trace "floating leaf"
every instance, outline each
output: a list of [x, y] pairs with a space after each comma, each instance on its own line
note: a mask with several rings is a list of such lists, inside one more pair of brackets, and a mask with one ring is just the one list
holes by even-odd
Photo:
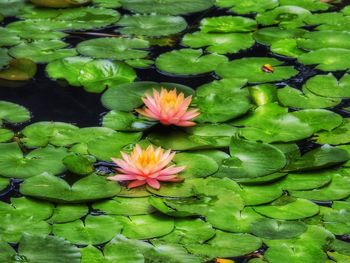
[[178, 50], [174, 50], [166, 53], [161, 54], [156, 60], [155, 64], [158, 69], [164, 72], [177, 75], [196, 75], [201, 74], [208, 73], [215, 70], [218, 65], [222, 63], [227, 62], [227, 58], [224, 56], [216, 54], [209, 54], [205, 55], [201, 49], [197, 50], [193, 49], [182, 49]]
[[95, 38], [97, 39], [92, 39], [81, 42], [77, 45], [77, 50], [81, 55], [89, 56], [94, 58], [111, 59], [121, 60], [142, 58], [146, 57], [148, 53], [145, 49], [149, 47], [148, 41], [140, 39], [134, 38]]
[[93, 174], [79, 180], [71, 186], [64, 180], [58, 177], [46, 173], [38, 175], [26, 180], [21, 185], [20, 190], [21, 194], [49, 200], [53, 200], [57, 202], [81, 202], [106, 198], [114, 196], [120, 192], [120, 186], [114, 182], [108, 181], [104, 177]]
[[282, 39], [284, 40], [279, 40], [272, 43], [271, 47], [271, 51], [276, 54], [283, 56], [294, 58], [297, 58], [306, 52], [299, 48], [298, 49], [297, 41], [294, 39]]
[[350, 131], [350, 120], [349, 118], [345, 118], [342, 124], [338, 127], [333, 130], [329, 131], [322, 131], [320, 132], [315, 134], [317, 141], [317, 142], [321, 143], [336, 144], [334, 145], [340, 144], [344, 144], [350, 142], [350, 135], [349, 137]]
[[16, 31], [4, 27], [0, 27], [0, 46], [12, 46], [20, 43], [21, 41], [16, 32]]
[[18, 123], [22, 123], [29, 120], [30, 118], [30, 114], [28, 110], [24, 107], [17, 104], [5, 101], [0, 101], [0, 124], [2, 124], [2, 121], [15, 124]]
[[53, 233], [57, 236], [62, 237], [71, 242], [78, 245], [86, 245], [101, 244], [111, 240], [116, 234], [121, 232], [122, 226], [115, 218], [105, 215], [98, 216], [87, 216], [84, 221], [78, 220], [71, 222], [60, 224], [53, 224]]
[[212, 33], [196, 32], [191, 34], [187, 34], [183, 37], [182, 42], [183, 45], [188, 46], [192, 48], [202, 48], [207, 47], [206, 51], [219, 54], [234, 53], [247, 49], [254, 45], [254, 41], [251, 34], [237, 33], [224, 33], [226, 34], [218, 33]]
[[310, 11], [320, 11], [327, 10], [331, 5], [327, 3], [327, 0], [326, 1], [312, 0], [279, 0], [281, 6], [298, 6], [306, 9]]
[[135, 15], [133, 16], [124, 16], [118, 21], [117, 25], [121, 27], [121, 28], [116, 29], [116, 32], [119, 32], [124, 35], [128, 35], [147, 36], [152, 37], [167, 36], [178, 33], [182, 31], [187, 28], [187, 23], [185, 19], [179, 16], [153, 15]]
[[271, 202], [280, 197], [283, 193], [282, 189], [279, 185], [275, 184], [265, 184], [267, 185], [251, 186], [241, 186], [242, 190], [239, 193], [244, 201], [245, 205], [258, 205], [267, 203]]
[[210, 8], [213, 4], [213, 0], [181, 0], [175, 2], [171, 0], [165, 0], [160, 2], [156, 0], [120, 0], [122, 7], [126, 9], [136, 13], [147, 13], [168, 14], [173, 15], [188, 14], [205, 10]]
[[341, 98], [350, 98], [350, 75], [348, 74], [343, 75], [343, 76], [339, 81], [330, 73], [327, 75], [317, 75], [310, 79], [308, 81], [306, 84], [306, 88], [312, 92], [320, 96], [328, 97]]
[[214, 17], [202, 19], [200, 23], [200, 28], [202, 32], [207, 33], [229, 33], [246, 32], [250, 32], [255, 30], [257, 25], [255, 20], [249, 18], [237, 16], [221, 16], [217, 17]]
[[293, 220], [310, 217], [318, 213], [320, 208], [315, 204], [310, 201], [303, 199], [296, 199], [289, 197], [281, 197], [281, 198], [268, 205], [257, 206], [253, 208], [257, 212], [265, 216], [276, 219], [289, 220]]
[[322, 48], [317, 50], [306, 53], [298, 57], [298, 61], [306, 65], [317, 65], [316, 68], [325, 71], [332, 71], [345, 70], [350, 68], [350, 50], [341, 48]]
[[1, 79], [12, 80], [28, 80], [32, 78], [33, 78], [37, 71], [37, 67], [35, 63], [29, 59], [21, 58], [22, 59], [17, 59], [10, 61], [8, 68], [4, 69], [5, 70], [0, 71], [0, 77]]
[[79, 205], [81, 204], [58, 204], [54, 209], [54, 211], [52, 216], [49, 220], [50, 223], [62, 223], [71, 222], [83, 217], [87, 214], [89, 209], [88, 208], [85, 204]]
[[11, 58], [8, 54], [8, 50], [4, 48], [0, 48], [0, 69], [7, 65], [10, 62]]
[[192, 102], [200, 111], [200, 115], [195, 119], [201, 122], [224, 122], [242, 115], [248, 111], [251, 106], [249, 96], [249, 90], [241, 88], [246, 84], [246, 80], [238, 79], [224, 79], [219, 81], [215, 81], [203, 85], [198, 88]]
[[75, 49], [69, 48], [64, 49], [68, 44], [65, 43], [59, 40], [37, 40], [30, 43], [21, 42], [20, 44], [9, 49], [9, 54], [17, 59], [22, 58], [29, 59], [37, 63], [46, 63], [58, 59], [73, 56], [77, 54]]
[[217, 6], [225, 8], [228, 8], [235, 13], [241, 14], [258, 13], [264, 12], [266, 10], [272, 9], [278, 6], [278, 0], [261, 0], [257, 2], [258, 1], [252, 0], [217, 0], [216, 3]]
[[315, 50], [325, 48], [337, 48], [350, 49], [349, 41], [350, 39], [350, 33], [346, 32], [328, 31], [315, 31], [313, 32], [309, 32], [303, 35], [302, 38], [297, 40], [298, 47], [299, 47], [306, 50]]
[[34, 176], [42, 173], [47, 172], [54, 174], [59, 174], [65, 171], [65, 167], [62, 162], [63, 158], [67, 155], [66, 149], [60, 148], [55, 148], [51, 146], [48, 146], [44, 148], [39, 148], [32, 151], [24, 156], [22, 152], [17, 143], [13, 142], [14, 143], [6, 143], [0, 144], [0, 174], [5, 177], [26, 178]]
[[278, 27], [265, 27], [267, 28], [262, 28], [258, 30], [254, 33], [254, 37], [257, 42], [266, 45], [271, 45], [276, 42], [281, 40], [301, 38], [307, 31], [303, 29], [294, 29], [292, 28], [282, 29]]
[[[244, 58], [231, 61], [223, 64], [218, 67], [215, 72], [222, 78], [235, 78], [248, 79], [248, 82], [252, 83], [261, 82], [272, 82], [279, 81], [291, 78], [299, 72], [291, 66], [282, 66], [283, 62], [273, 58], [266, 58], [250, 57], [248, 58]], [[265, 72], [262, 67], [267, 64], [272, 66], [274, 70], [272, 73]]]

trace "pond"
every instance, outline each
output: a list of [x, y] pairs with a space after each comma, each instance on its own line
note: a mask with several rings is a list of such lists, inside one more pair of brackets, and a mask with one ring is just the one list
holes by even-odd
[[0, 262], [67, 263], [194, 263], [207, 262], [230, 263], [300, 263], [350, 263], [350, 74], [350, 1], [304, 0], [40, 0], [0, 0], [0, 232]]

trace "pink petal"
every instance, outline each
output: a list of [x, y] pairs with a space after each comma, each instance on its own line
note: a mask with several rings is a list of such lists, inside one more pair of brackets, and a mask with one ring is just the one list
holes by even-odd
[[178, 182], [183, 181], [183, 179], [178, 177], [177, 175], [169, 175], [171, 176], [166, 176], [158, 177], [157, 179], [158, 181], [171, 182]]
[[136, 180], [134, 181], [130, 183], [129, 183], [127, 187], [129, 188], [133, 188], [146, 184], [146, 181], [144, 180]]
[[176, 174], [183, 171], [185, 168], [185, 166], [175, 167], [176, 166], [171, 166], [167, 168], [161, 171], [160, 171], [158, 176], [163, 176]]
[[136, 176], [131, 174], [119, 174], [111, 177], [107, 177], [107, 179], [115, 181], [128, 181], [135, 180], [136, 178]]
[[195, 122], [187, 121], [182, 121], [178, 123], [175, 125], [182, 127], [188, 127], [195, 126], [196, 124]]
[[147, 179], [147, 184], [151, 187], [155, 189], [159, 189], [160, 188], [160, 184], [157, 179], [149, 178], [151, 179]]

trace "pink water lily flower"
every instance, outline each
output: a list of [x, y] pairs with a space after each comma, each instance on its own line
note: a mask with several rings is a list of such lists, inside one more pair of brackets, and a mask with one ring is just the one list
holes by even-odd
[[169, 182], [178, 182], [183, 180], [176, 175], [186, 168], [183, 166], [176, 167], [175, 165], [169, 165], [176, 153], [169, 150], [165, 150], [159, 147], [155, 149], [152, 145], [148, 146], [144, 151], [138, 144], [129, 155], [121, 151], [122, 159], [118, 159], [112, 158], [112, 160], [120, 167], [116, 169], [119, 173], [114, 176], [108, 178], [109, 180], [120, 181], [132, 181], [128, 184], [128, 188], [132, 188], [147, 184], [151, 187], [156, 189], [160, 189], [160, 181]]
[[200, 114], [198, 109], [190, 109], [189, 111], [189, 106], [192, 100], [192, 96], [185, 97], [182, 92], [178, 94], [176, 88], [170, 91], [166, 89], [162, 88], [160, 92], [154, 89], [153, 91], [153, 95], [146, 94], [142, 99], [145, 105], [144, 109], [136, 109], [136, 112], [144, 116], [153, 120], [157, 120], [164, 125], [174, 125], [178, 126], [187, 127], [196, 125], [196, 123], [190, 120], [196, 117]]

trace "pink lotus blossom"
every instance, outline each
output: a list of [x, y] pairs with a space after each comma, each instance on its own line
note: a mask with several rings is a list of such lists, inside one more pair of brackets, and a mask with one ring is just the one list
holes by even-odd
[[190, 104], [192, 100], [192, 96], [185, 97], [182, 92], [178, 94], [176, 88], [170, 91], [166, 89], [162, 88], [160, 92], [154, 89], [152, 96], [148, 94], [142, 99], [145, 105], [145, 109], [135, 109], [138, 113], [153, 120], [157, 120], [164, 125], [173, 125], [187, 127], [196, 125], [196, 123], [190, 120], [196, 117], [200, 114], [198, 109], [194, 109], [188, 110]]
[[178, 182], [183, 180], [176, 175], [186, 168], [183, 166], [177, 167], [173, 165], [168, 166], [176, 154], [170, 150], [165, 150], [159, 147], [155, 149], [152, 145], [149, 146], [144, 150], [137, 144], [130, 155], [129, 155], [121, 151], [122, 159], [118, 159], [112, 158], [112, 160], [120, 167], [116, 169], [119, 173], [114, 176], [107, 178], [116, 181], [133, 181], [128, 184], [128, 188], [132, 188], [147, 184], [152, 188], [159, 189], [160, 185], [159, 181], [172, 182]]

